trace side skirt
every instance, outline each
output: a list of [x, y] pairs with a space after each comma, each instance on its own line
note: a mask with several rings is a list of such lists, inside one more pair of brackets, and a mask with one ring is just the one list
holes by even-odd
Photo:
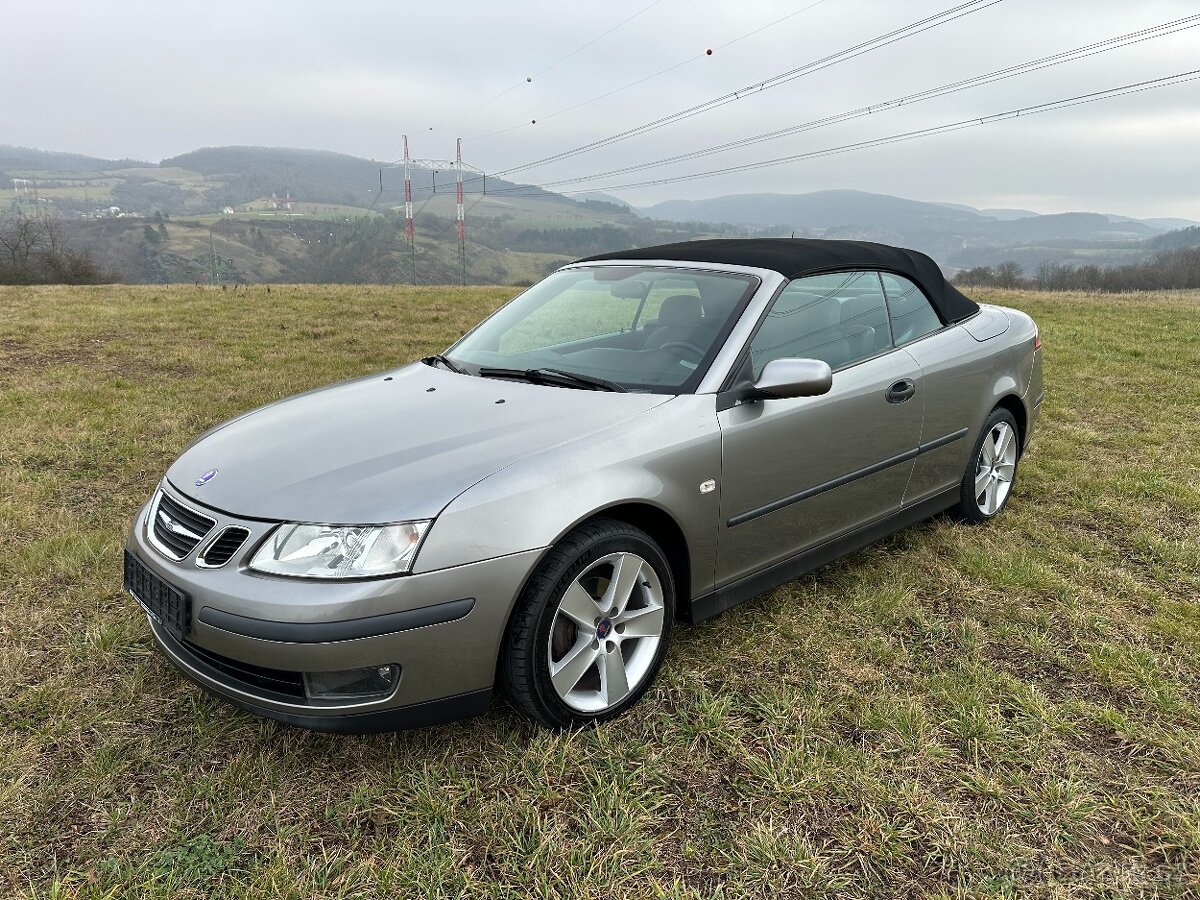
[[893, 533], [948, 509], [958, 502], [958, 490], [955, 488], [938, 494], [867, 524], [856, 530], [821, 544], [692, 600], [683, 612], [685, 620], [692, 624], [698, 624], [745, 601], [801, 576]]

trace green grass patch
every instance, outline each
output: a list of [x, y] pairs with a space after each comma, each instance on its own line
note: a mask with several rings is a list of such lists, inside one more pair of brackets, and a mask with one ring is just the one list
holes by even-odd
[[0, 895], [39, 897], [722, 897], [911, 896], [962, 897], [1193, 896], [1200, 873], [1200, 680], [1200, 294], [1092, 296], [993, 292], [979, 297], [1020, 307], [1037, 317], [1045, 345], [1047, 402], [1007, 513], [987, 528], [925, 522], [695, 628], [680, 628], [661, 678], [634, 712], [604, 727], [557, 733], [538, 730], [500, 705], [480, 720], [395, 735], [352, 737], [312, 734], [255, 718], [206, 696], [180, 678], [152, 647], [142, 615], [120, 591], [120, 550], [131, 516], [181, 449], [208, 425], [277, 398], [440, 351], [516, 290], [329, 286], [215, 288], [106, 286], [93, 288], [0, 288]]

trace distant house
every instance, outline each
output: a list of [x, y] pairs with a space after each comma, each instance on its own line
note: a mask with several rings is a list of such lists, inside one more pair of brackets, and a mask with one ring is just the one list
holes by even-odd
[[273, 192], [270, 199], [266, 204], [266, 208], [276, 210], [291, 210], [294, 202], [290, 196], [290, 190], [284, 198], [280, 198]]
[[228, 216], [234, 214], [234, 209], [230, 206], [225, 206], [222, 211], [222, 214]]

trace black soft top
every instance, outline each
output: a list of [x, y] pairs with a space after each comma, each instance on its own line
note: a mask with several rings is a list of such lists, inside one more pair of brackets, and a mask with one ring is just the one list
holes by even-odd
[[773, 270], [790, 279], [832, 271], [856, 269], [875, 269], [906, 276], [921, 287], [946, 323], [958, 322], [976, 313], [980, 307], [947, 282], [937, 263], [923, 253], [871, 242], [790, 238], [765, 239], [716, 239], [691, 241], [613, 252], [577, 260], [583, 262], [607, 260], [661, 260], [748, 266]]

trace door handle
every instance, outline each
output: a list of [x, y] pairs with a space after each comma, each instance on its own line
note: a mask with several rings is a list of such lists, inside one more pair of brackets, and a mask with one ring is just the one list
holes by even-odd
[[916, 393], [916, 387], [913, 381], [909, 379], [901, 379], [890, 386], [885, 393], [885, 397], [888, 402], [897, 404], [902, 403], [910, 399]]

